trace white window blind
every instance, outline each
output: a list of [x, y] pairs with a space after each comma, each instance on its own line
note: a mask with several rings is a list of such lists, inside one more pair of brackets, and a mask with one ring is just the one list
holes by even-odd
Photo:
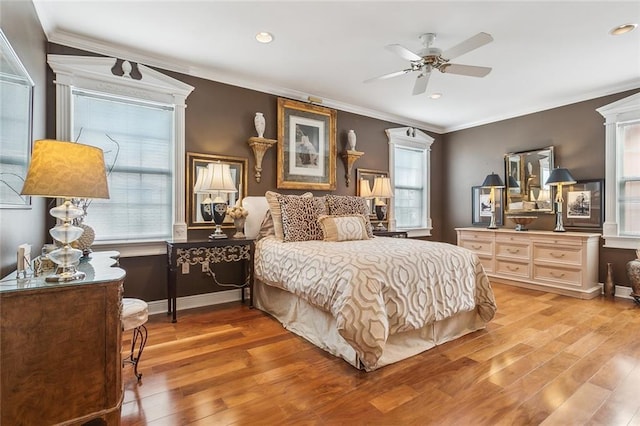
[[619, 160], [619, 168], [618, 187], [619, 191], [618, 202], [618, 209], [620, 217], [620, 235], [627, 236], [640, 236], [640, 120], [618, 124]]
[[73, 140], [103, 149], [108, 173], [110, 200], [92, 200], [85, 221], [96, 231], [96, 241], [106, 242], [127, 241], [162, 240], [172, 238], [172, 207], [173, 163], [172, 152], [174, 132], [174, 106], [148, 102], [74, 89], [72, 93], [72, 106]]
[[424, 228], [426, 215], [424, 208], [424, 201], [425, 193], [424, 189], [426, 165], [426, 158], [424, 149], [414, 149], [400, 146], [396, 146], [394, 158], [395, 159], [394, 170], [394, 203], [396, 226], [401, 229]]

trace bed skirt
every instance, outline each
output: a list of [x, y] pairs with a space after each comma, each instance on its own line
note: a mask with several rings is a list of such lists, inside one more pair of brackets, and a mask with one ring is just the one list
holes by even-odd
[[[304, 338], [316, 346], [338, 357], [342, 358], [357, 369], [363, 369], [355, 351], [338, 333], [335, 319], [328, 313], [319, 309], [293, 294], [281, 289], [267, 285], [256, 279], [254, 285], [254, 303], [255, 307], [273, 316], [288, 330]], [[389, 336], [375, 369], [391, 364], [410, 357], [432, 348], [437, 345], [445, 343], [475, 331], [485, 328], [486, 324], [474, 310], [459, 313], [449, 318], [428, 325], [418, 330], [409, 331]]]

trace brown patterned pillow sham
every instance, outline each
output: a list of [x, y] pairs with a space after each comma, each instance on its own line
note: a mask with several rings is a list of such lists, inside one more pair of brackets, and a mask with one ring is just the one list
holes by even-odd
[[373, 236], [373, 230], [369, 218], [369, 213], [370, 209], [365, 198], [356, 196], [349, 196], [327, 195], [326, 200], [330, 215], [349, 215], [360, 214], [364, 216], [366, 220], [367, 237], [372, 238]]
[[318, 218], [327, 213], [324, 197], [296, 197], [280, 196], [278, 199], [281, 210], [283, 237], [283, 242], [322, 240], [323, 236], [322, 229], [318, 222]]

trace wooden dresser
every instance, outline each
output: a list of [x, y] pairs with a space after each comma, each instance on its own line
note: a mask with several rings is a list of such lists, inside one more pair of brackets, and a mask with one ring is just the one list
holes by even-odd
[[60, 423], [78, 425], [94, 419], [102, 419], [107, 425], [119, 425], [122, 400], [121, 326], [120, 322], [122, 291], [125, 271], [116, 267], [118, 252], [94, 252], [90, 261], [80, 263], [79, 269], [86, 273], [86, 279], [65, 283], [46, 283], [43, 277], [19, 279], [13, 274], [0, 281], [0, 425], [47, 425]]
[[596, 297], [602, 292], [598, 282], [599, 250], [600, 234], [571, 232], [560, 233], [549, 231], [516, 231], [512, 229], [456, 228], [458, 245], [466, 248], [476, 253], [484, 267], [485, 271], [492, 281], [501, 282], [527, 288], [557, 293], [585, 299]]

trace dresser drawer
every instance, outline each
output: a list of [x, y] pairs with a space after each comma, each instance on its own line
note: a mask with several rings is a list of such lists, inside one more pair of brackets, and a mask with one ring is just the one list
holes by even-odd
[[505, 242], [496, 240], [496, 257], [500, 256], [519, 259], [525, 260], [529, 260], [530, 253], [529, 244], [525, 244], [512, 242]]
[[528, 263], [524, 262], [519, 262], [509, 261], [501, 259], [496, 259], [496, 273], [505, 276], [511, 276], [519, 278], [529, 278], [529, 267]]
[[552, 262], [580, 266], [582, 263], [582, 246], [549, 245], [537, 243], [534, 243], [533, 254], [534, 261]]
[[582, 271], [579, 269], [565, 268], [543, 265], [534, 265], [534, 269], [533, 278], [536, 280], [544, 281], [561, 284], [567, 284], [579, 287], [582, 285]]
[[469, 250], [474, 252], [479, 255], [493, 256], [493, 242], [490, 240], [478, 238], [474, 239], [470, 239], [466, 238], [460, 240], [459, 245]]
[[488, 256], [478, 255], [478, 257], [486, 273], [493, 273], [493, 260], [491, 256]]

